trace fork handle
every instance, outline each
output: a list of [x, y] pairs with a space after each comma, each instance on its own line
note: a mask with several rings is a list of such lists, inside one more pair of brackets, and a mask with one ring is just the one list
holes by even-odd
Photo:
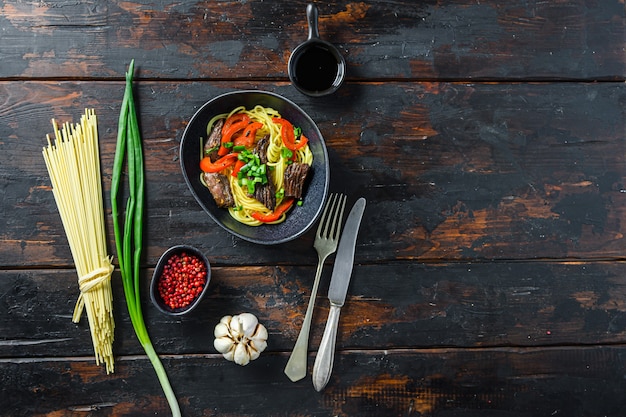
[[312, 378], [314, 387], [318, 392], [322, 390], [330, 380], [334, 359], [337, 330], [341, 307], [331, 303], [328, 319], [314, 364]]
[[322, 271], [326, 257], [319, 256], [318, 265], [314, 282], [309, 301], [302, 326], [295, 345], [285, 368], [284, 372], [292, 382], [296, 382], [304, 378], [307, 372], [307, 364], [308, 342], [315, 301], [319, 285]]

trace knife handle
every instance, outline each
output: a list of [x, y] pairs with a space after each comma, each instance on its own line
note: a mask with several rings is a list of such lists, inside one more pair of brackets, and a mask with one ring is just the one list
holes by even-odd
[[312, 377], [314, 388], [319, 392], [324, 388], [330, 379], [334, 358], [337, 330], [341, 307], [336, 305], [331, 304], [327, 322], [313, 367]]

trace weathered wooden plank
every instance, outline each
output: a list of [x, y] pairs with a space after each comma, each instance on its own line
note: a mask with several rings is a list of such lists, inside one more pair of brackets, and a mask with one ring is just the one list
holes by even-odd
[[[357, 261], [364, 262], [402, 259], [443, 260], [567, 258], [606, 259], [623, 257], [624, 247], [626, 152], [624, 144], [626, 87], [623, 83], [541, 83], [537, 84], [497, 83], [399, 83], [350, 85], [331, 99], [309, 100], [294, 94], [289, 85], [269, 83], [236, 83], [228, 87], [221, 83], [141, 82], [137, 85], [145, 147], [148, 205], [146, 262], [151, 266], [166, 247], [186, 242], [207, 250], [216, 264], [314, 264], [311, 233], [286, 245], [245, 250], [252, 245], [231, 237], [213, 223], [194, 201], [183, 180], [178, 161], [178, 145], [187, 120], [206, 100], [233, 88], [257, 88], [275, 91], [298, 102], [317, 122], [328, 144], [331, 166], [331, 188], [368, 199]], [[103, 180], [108, 191], [123, 84], [94, 82], [0, 83], [0, 94], [6, 98], [0, 106], [0, 212], [8, 214], [0, 227], [0, 266], [69, 266], [71, 259], [41, 154], [53, 117], [60, 121], [76, 120], [86, 107], [95, 107], [99, 115]]]
[[[623, 0], [527, 2], [465, 1], [319, 2], [321, 35], [339, 46], [348, 60], [348, 83], [332, 98], [313, 100], [301, 96], [287, 83], [286, 65], [290, 50], [306, 37], [304, 9], [308, 1], [124, 2], [77, 1], [73, 2], [4, 2], [0, 4], [0, 307], [0, 416], [167, 415], [169, 411], [155, 376], [130, 326], [118, 275], [114, 275], [116, 372], [111, 376], [93, 362], [88, 323], [71, 324], [77, 280], [40, 153], [51, 119], [76, 119], [86, 107], [96, 107], [100, 119], [105, 187], [108, 191], [124, 70], [132, 57], [139, 67], [137, 89], [147, 158], [148, 200], [143, 296], [148, 327], [181, 402], [184, 415], [255, 416], [451, 416], [622, 415], [624, 407], [625, 308], [624, 261], [626, 89], [625, 18]], [[317, 395], [308, 379], [294, 385], [281, 373], [297, 335], [310, 294], [316, 260], [311, 233], [284, 246], [260, 247], [235, 239], [214, 225], [193, 201], [179, 173], [178, 146], [186, 121], [202, 103], [223, 91], [258, 87], [281, 93], [301, 105], [317, 121], [329, 144], [333, 189], [368, 198], [348, 300], [340, 322], [335, 370], [327, 390]], [[189, 318], [173, 319], [160, 314], [146, 301], [150, 268], [164, 249], [182, 242], [203, 249], [215, 266], [209, 296]], [[270, 331], [269, 347], [260, 359], [244, 368], [225, 361], [213, 349], [212, 329], [223, 314], [253, 311]], [[325, 270], [311, 333], [309, 370], [326, 321], [329, 265]]]
[[[608, 0], [600, 2], [573, 1], [539, 2], [490, 0], [470, 3], [458, 0], [445, 2], [402, 0], [391, 2], [364, 1], [360, 2], [337, 1], [320, 3], [320, 35], [340, 47], [347, 59], [349, 79], [556, 79], [625, 79], [626, 67], [623, 45], [626, 23], [622, 0]], [[0, 7], [2, 37], [0, 77], [55, 78], [59, 77], [106, 78], [123, 76], [125, 64], [133, 57], [142, 63], [141, 77], [173, 79], [192, 78], [231, 79], [241, 77], [286, 80], [289, 52], [306, 39], [305, 1], [268, 0], [260, 2], [221, 1], [217, 2], [180, 1], [175, 4], [147, 1], [121, 3], [112, 1], [46, 2], [5, 1]]]
[[[451, 346], [463, 347], [544, 346], [586, 344], [616, 344], [626, 342], [626, 287], [623, 281], [626, 266], [619, 263], [510, 263], [493, 263], [356, 265], [347, 302], [342, 311], [338, 340], [338, 349], [416, 349]], [[207, 297], [189, 317], [173, 319], [159, 312], [150, 304], [147, 292], [150, 271], [146, 271], [143, 296], [146, 321], [157, 351], [164, 354], [216, 353], [213, 347], [213, 329], [223, 315], [251, 312], [258, 316], [270, 333], [268, 352], [284, 352], [292, 350], [303, 319], [310, 294], [314, 273], [314, 267], [235, 267], [215, 268]], [[71, 316], [78, 293], [75, 272], [71, 270], [31, 270], [0, 273], [0, 335], [0, 357], [28, 357], [93, 355], [87, 321], [71, 324]], [[114, 347], [116, 355], [133, 355], [142, 353], [130, 324], [117, 271], [113, 281], [117, 338]], [[317, 349], [328, 313], [328, 302], [325, 296], [331, 267], [326, 267], [317, 301], [310, 341], [311, 352]]]
[[[626, 404], [622, 394], [626, 388], [623, 372], [625, 352], [622, 346], [608, 347], [579, 347], [459, 350], [455, 349], [367, 351], [342, 352], [336, 356], [335, 371], [326, 389], [320, 393], [314, 391], [309, 377], [294, 384], [281, 372], [287, 354], [266, 354], [246, 367], [240, 367], [213, 355], [198, 355], [164, 358], [164, 363], [184, 415], [229, 416], [295, 416], [311, 415], [396, 417], [401, 416], [513, 416], [564, 415], [576, 417], [621, 415]], [[0, 360], [0, 372], [3, 394], [0, 398], [0, 416], [82, 416], [86, 413], [115, 417], [128, 415], [139, 416], [168, 415], [169, 410], [149, 362], [144, 358], [130, 357], [118, 361], [115, 374], [107, 375], [88, 361], [80, 358], [62, 358], [46, 360]]]

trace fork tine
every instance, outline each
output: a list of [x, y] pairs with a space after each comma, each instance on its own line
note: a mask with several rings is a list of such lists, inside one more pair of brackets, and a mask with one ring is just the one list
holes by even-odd
[[323, 212], [322, 217], [319, 224], [317, 232], [317, 236], [321, 237], [327, 235], [328, 228], [329, 224], [329, 219], [331, 219], [332, 213], [331, 205], [332, 207], [336, 198], [337, 194], [331, 194], [331, 195], [327, 202]]
[[336, 209], [334, 212], [333, 221], [331, 229], [329, 236], [334, 240], [339, 239], [339, 233], [343, 218], [346, 201], [347, 197], [343, 194], [340, 194], [337, 203]]

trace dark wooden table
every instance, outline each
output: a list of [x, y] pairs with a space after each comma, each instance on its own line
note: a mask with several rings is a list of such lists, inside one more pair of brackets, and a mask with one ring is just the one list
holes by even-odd
[[[137, 63], [136, 88], [146, 159], [147, 194], [144, 305], [149, 331], [186, 416], [618, 416], [626, 414], [626, 84], [625, 17], [623, 0], [581, 1], [375, 1], [318, 3], [321, 36], [341, 48], [348, 65], [348, 81], [333, 97], [312, 99], [299, 94], [287, 80], [287, 63], [291, 50], [306, 38], [305, 1], [235, 1], [125, 2], [81, 1], [7, 1], [0, 3], [0, 224], [0, 416], [150, 416], [170, 413], [154, 372], [132, 330], [118, 273], [114, 273], [116, 371], [109, 376], [94, 360], [87, 320], [72, 324], [71, 316], [78, 293], [76, 273], [41, 153], [53, 119], [75, 122], [87, 106], [98, 112], [110, 252], [114, 255], [108, 194], [125, 71], [132, 58]], [[203, 212], [186, 187], [178, 164], [179, 142], [187, 121], [202, 104], [220, 93], [242, 89], [273, 90], [297, 103], [316, 121], [328, 144], [332, 190], [367, 199], [348, 299], [341, 316], [334, 373], [326, 389], [317, 394], [309, 378], [292, 384], [282, 372], [298, 333], [310, 294], [317, 258], [313, 246], [313, 230], [291, 243], [263, 247], [229, 236]], [[176, 243], [198, 246], [213, 263], [213, 278], [208, 296], [191, 316], [176, 320], [162, 315], [148, 302], [148, 281], [160, 253]], [[226, 361], [213, 349], [213, 328], [222, 316], [246, 311], [256, 314], [269, 330], [269, 348], [246, 368]], [[324, 271], [310, 338], [309, 371], [312, 366], [328, 311], [327, 293], [331, 261]]]

